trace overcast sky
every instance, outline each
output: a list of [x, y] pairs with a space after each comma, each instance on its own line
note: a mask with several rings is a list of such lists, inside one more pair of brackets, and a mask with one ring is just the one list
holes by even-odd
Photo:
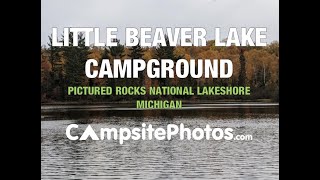
[[[117, 37], [124, 43], [124, 27], [202, 27], [207, 29], [207, 40], [214, 39], [213, 30], [216, 27], [221, 27], [222, 35], [225, 38], [229, 27], [267, 27], [267, 43], [279, 39], [279, 0], [112, 0], [41, 0], [41, 45], [47, 44], [48, 40], [48, 36], [52, 34], [52, 27], [57, 27], [60, 35], [63, 27], [100, 27], [102, 31], [107, 27], [118, 27]], [[101, 41], [105, 37], [101, 34]]]

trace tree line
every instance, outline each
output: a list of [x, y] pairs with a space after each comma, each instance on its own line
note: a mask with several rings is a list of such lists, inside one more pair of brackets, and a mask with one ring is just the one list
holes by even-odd
[[[277, 102], [279, 98], [279, 44], [276, 40], [265, 47], [238, 47], [234, 46], [226, 47], [218, 47], [214, 46], [214, 40], [208, 41], [206, 46], [200, 47], [193, 46], [187, 47], [178, 46], [176, 47], [165, 46], [151, 47], [142, 47], [138, 44], [137, 46], [129, 47], [122, 45], [118, 39], [115, 39], [117, 46], [107, 47], [89, 47], [85, 46], [85, 36], [79, 32], [77, 48], [72, 46], [72, 33], [70, 33], [69, 47], [58, 47], [52, 46], [52, 40], [50, 36], [48, 46], [41, 46], [41, 98], [42, 102], [62, 101], [82, 101], [86, 102], [101, 101], [116, 101], [142, 99], [157, 99], [161, 98], [172, 99], [207, 100], [230, 99], [255, 100], [260, 99], [270, 99]], [[147, 61], [154, 58], [161, 59], [171, 59], [175, 61], [182, 58], [187, 60], [194, 59], [230, 59], [233, 63], [234, 68], [232, 77], [227, 79], [222, 79], [202, 78], [196, 79], [189, 77], [182, 79], [177, 78], [171, 79], [167, 78], [151, 79], [146, 76], [145, 72], [140, 72], [139, 79], [124, 79], [103, 78], [90, 79], [85, 76], [84, 68], [86, 60], [90, 58], [100, 61], [103, 59], [110, 59], [111, 63], [115, 59], [143, 59]], [[113, 87], [120, 86], [146, 86], [147, 88], [151, 86], [191, 86], [195, 88], [198, 86], [251, 86], [251, 96], [177, 96], [173, 97], [135, 96], [67, 96], [67, 86], [109, 86]], [[168, 38], [166, 40], [168, 44]]]

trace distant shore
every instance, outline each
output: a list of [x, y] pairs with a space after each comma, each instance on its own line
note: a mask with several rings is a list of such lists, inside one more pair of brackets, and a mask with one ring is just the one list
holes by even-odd
[[[101, 101], [97, 102], [91, 101], [55, 101], [45, 102], [41, 102], [41, 105], [95, 105], [100, 104], [98, 105], [109, 104], [134, 104], [137, 102], [134, 100], [130, 100], [132, 101]], [[183, 103], [188, 104], [194, 104], [207, 103], [211, 104], [220, 103], [250, 103], [248, 102], [255, 103], [278, 103], [280, 102], [275, 102], [271, 99], [265, 99], [247, 100], [227, 99], [225, 100], [182, 100]]]

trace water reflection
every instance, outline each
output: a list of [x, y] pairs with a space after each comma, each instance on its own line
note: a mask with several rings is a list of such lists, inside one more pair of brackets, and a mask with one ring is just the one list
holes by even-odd
[[[102, 107], [96, 107], [89, 110], [83, 109], [81, 111], [70, 108], [65, 111], [42, 109], [41, 134], [42, 138], [41, 147], [41, 179], [189, 179], [279, 179], [279, 157], [278, 106], [269, 107], [248, 107], [174, 110], [170, 111], [162, 110], [146, 110], [142, 111], [122, 110], [98, 110]], [[87, 125], [86, 123], [90, 123], [94, 129], [109, 127], [130, 127], [140, 127], [143, 122], [151, 124], [155, 127], [165, 127], [168, 123], [183, 124], [188, 128], [203, 127], [207, 124], [213, 127], [232, 127], [237, 134], [253, 134], [253, 141], [220, 141], [210, 140], [190, 141], [174, 138], [170, 141], [142, 140], [136, 141], [130, 140], [121, 145], [116, 141], [111, 140], [95, 141], [90, 140], [84, 141], [71, 141], [66, 138], [65, 133], [66, 126], [72, 123], [80, 124], [77, 133], [81, 134]]]
[[267, 114], [278, 114], [278, 105], [276, 104], [209, 104], [185, 105], [184, 109], [172, 110], [138, 110], [133, 108], [131, 104], [118, 104], [116, 105], [104, 105], [96, 106], [98, 105], [86, 106], [79, 105], [67, 106], [42, 106], [41, 112], [42, 114], [42, 120], [72, 119], [80, 119], [89, 120], [95, 119], [118, 118], [123, 117], [130, 118], [135, 117], [133, 118], [141, 117], [139, 118], [162, 117], [168, 118], [181, 117], [195, 117], [224, 118], [236, 117], [237, 118], [246, 118], [258, 115], [259, 116]]

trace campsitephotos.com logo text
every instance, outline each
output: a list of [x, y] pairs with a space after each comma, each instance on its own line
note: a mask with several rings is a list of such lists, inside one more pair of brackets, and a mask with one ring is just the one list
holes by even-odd
[[173, 124], [168, 124], [166, 128], [159, 127], [154, 129], [150, 123], [148, 126], [142, 122], [141, 127], [129, 128], [100, 128], [100, 132], [96, 133], [93, 128], [89, 124], [83, 132], [79, 134], [78, 124], [71, 124], [67, 126], [66, 131], [66, 135], [69, 140], [81, 140], [79, 141], [87, 140], [89, 137], [93, 140], [117, 140], [121, 144], [131, 139], [134, 140], [150, 140], [154, 139], [159, 140], [171, 140], [175, 135], [181, 140], [203, 140], [201, 139], [210, 140], [228, 140], [245, 141], [252, 140], [252, 135], [233, 135], [234, 130], [231, 128], [212, 128], [207, 124], [204, 129], [199, 127], [192, 129], [185, 127], [183, 123], [179, 125]]

